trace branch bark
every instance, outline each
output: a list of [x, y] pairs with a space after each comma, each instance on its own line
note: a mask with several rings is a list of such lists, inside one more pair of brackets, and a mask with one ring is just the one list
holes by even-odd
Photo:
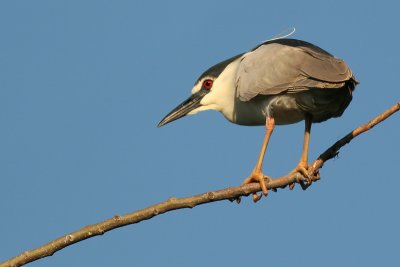
[[[240, 197], [261, 191], [260, 184], [248, 184], [205, 193], [189, 197], [179, 198], [172, 197], [165, 201], [143, 209], [124, 215], [118, 215], [99, 223], [87, 226], [81, 229], [63, 236], [35, 249], [26, 251], [15, 257], [0, 263], [0, 267], [8, 267], [21, 266], [33, 261], [52, 255], [56, 252], [66, 247], [89, 238], [96, 236], [117, 228], [147, 220], [164, 213], [174, 210], [186, 208], [192, 208], [202, 204], [224, 200], [240, 200]], [[338, 141], [325, 151], [313, 162], [309, 171], [310, 178], [307, 178], [298, 173], [288, 175], [266, 181], [267, 188], [273, 190], [297, 183], [301, 184], [304, 190], [309, 186], [311, 181], [316, 181], [320, 179], [319, 174], [319, 170], [327, 160], [334, 158], [339, 153], [339, 149], [350, 142], [354, 138], [367, 131], [393, 114], [400, 109], [400, 101], [396, 104], [369, 122], [355, 129]]]

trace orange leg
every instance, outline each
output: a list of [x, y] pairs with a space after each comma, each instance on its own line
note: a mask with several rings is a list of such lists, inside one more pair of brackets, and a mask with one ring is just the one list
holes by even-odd
[[[266, 149], [267, 149], [268, 144], [270, 137], [271, 136], [275, 126], [275, 121], [273, 117], [268, 117], [267, 116], [265, 128], [266, 126], [266, 131], [265, 135], [261, 149], [256, 166], [255, 167], [249, 177], [244, 180], [243, 185], [245, 184], [258, 182], [260, 184], [262, 191], [265, 196], [267, 196], [268, 192], [268, 190], [265, 183], [264, 178], [268, 178], [263, 174], [262, 169], [262, 165]], [[253, 195], [253, 201], [256, 202], [261, 198], [261, 194], [259, 195], [255, 193]]]
[[299, 172], [303, 175], [308, 178], [309, 177], [308, 168], [309, 167], [308, 162], [308, 152], [310, 135], [312, 122], [312, 117], [308, 113], [305, 117], [305, 126], [304, 139], [303, 148], [300, 160], [297, 166], [291, 173], [298, 172]]

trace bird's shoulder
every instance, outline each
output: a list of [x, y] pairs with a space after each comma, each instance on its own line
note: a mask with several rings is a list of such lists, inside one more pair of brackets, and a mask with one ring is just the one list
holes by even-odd
[[326, 56], [330, 57], [334, 56], [325, 50], [309, 42], [303, 40], [297, 39], [285, 38], [281, 38], [283, 39], [277, 39], [265, 41], [266, 42], [261, 43], [252, 49], [250, 52], [254, 51], [261, 47], [264, 47], [270, 45], [276, 45], [285, 46], [307, 51], [314, 53], [319, 54], [324, 57]]

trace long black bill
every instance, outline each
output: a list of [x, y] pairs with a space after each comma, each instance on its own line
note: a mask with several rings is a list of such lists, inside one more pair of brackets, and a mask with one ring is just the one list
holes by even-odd
[[200, 106], [200, 102], [201, 100], [207, 92], [200, 90], [200, 91], [192, 95], [175, 108], [161, 120], [157, 127], [160, 127], [166, 124], [183, 117], [193, 110]]

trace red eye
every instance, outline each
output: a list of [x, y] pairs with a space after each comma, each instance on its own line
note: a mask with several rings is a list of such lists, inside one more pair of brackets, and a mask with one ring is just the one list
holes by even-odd
[[203, 82], [203, 87], [208, 90], [210, 90], [213, 84], [213, 80], [208, 79]]

